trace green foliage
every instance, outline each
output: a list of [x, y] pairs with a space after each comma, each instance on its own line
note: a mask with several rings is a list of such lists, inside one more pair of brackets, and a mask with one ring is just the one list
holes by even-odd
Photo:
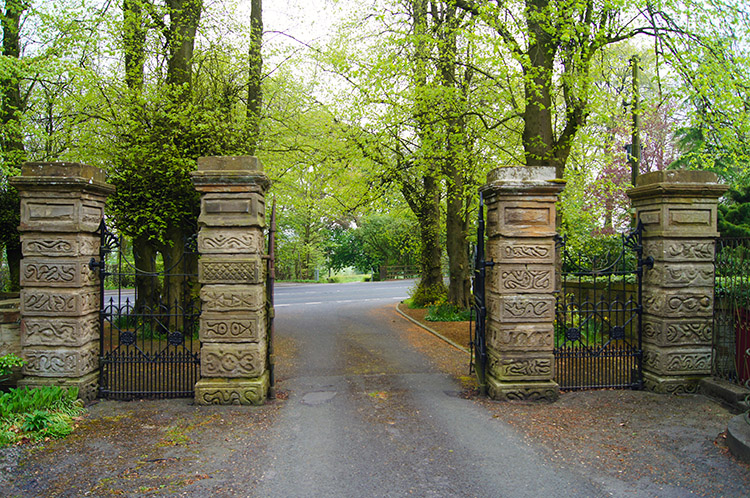
[[438, 284], [440, 285], [426, 286], [418, 285], [411, 297], [413, 305], [417, 307], [424, 307], [434, 303], [445, 302], [447, 297], [447, 290], [443, 284]]
[[425, 317], [427, 321], [443, 322], [464, 321], [469, 321], [471, 314], [471, 309], [460, 309], [451, 303], [443, 301], [439, 301], [427, 307], [427, 313]]
[[719, 231], [723, 237], [750, 237], [750, 185], [745, 184], [737, 188], [732, 189], [727, 192], [727, 197], [726, 201], [719, 204], [718, 209], [718, 227]]
[[78, 388], [67, 389], [54, 386], [36, 388], [25, 388], [11, 389], [6, 393], [0, 394], [0, 447], [26, 440], [36, 441], [46, 438], [63, 438], [73, 431], [73, 417], [77, 417], [85, 411], [81, 402], [78, 398]]
[[6, 355], [0, 356], [0, 382], [7, 380], [13, 372], [13, 368], [21, 367], [26, 363], [23, 359], [11, 353]]

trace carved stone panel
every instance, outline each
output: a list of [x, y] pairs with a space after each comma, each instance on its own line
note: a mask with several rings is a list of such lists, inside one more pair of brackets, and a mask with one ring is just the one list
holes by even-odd
[[650, 240], [644, 240], [643, 244], [644, 250], [644, 256], [651, 256], [658, 261], [667, 261], [671, 263], [688, 262], [713, 262], [714, 258], [714, 244], [713, 239], [701, 239], [671, 240], [654, 239]]
[[259, 284], [257, 285], [203, 285], [200, 293], [204, 312], [219, 311], [221, 312], [230, 311], [240, 312], [245, 311], [259, 311], [265, 308], [266, 300], [265, 287]]
[[269, 383], [268, 374], [266, 371], [261, 377], [252, 379], [202, 379], [195, 385], [195, 400], [198, 405], [210, 405], [214, 404], [223, 405], [260, 405], [265, 401], [267, 394]]
[[554, 241], [547, 239], [491, 239], [487, 245], [487, 258], [496, 262], [511, 263], [540, 264], [554, 264], [555, 260], [555, 250]]
[[493, 320], [487, 320], [487, 345], [492, 349], [503, 351], [534, 351], [547, 350], [551, 351], [554, 345], [554, 337], [552, 324], [521, 324], [505, 325], [498, 323]]
[[519, 323], [542, 322], [553, 323], [555, 315], [555, 298], [551, 295], [522, 295], [500, 296], [492, 294], [488, 294], [488, 315], [501, 323]]
[[711, 352], [710, 347], [705, 347], [701, 348], [651, 348], [644, 350], [643, 360], [644, 368], [648, 371], [661, 375], [706, 375], [710, 374], [711, 366]]
[[21, 203], [21, 227], [23, 231], [54, 232], [86, 232], [93, 233], [97, 228], [103, 216], [104, 206], [103, 201], [87, 200], [72, 197], [68, 198], [52, 195], [48, 198], [39, 192], [38, 196], [28, 197], [23, 197]]
[[99, 338], [98, 325], [99, 321], [98, 314], [94, 313], [80, 318], [65, 318], [61, 317], [53, 318], [31, 317], [23, 318], [21, 329], [21, 345], [26, 346], [81, 346]]
[[644, 343], [660, 346], [699, 345], [710, 345], [712, 340], [712, 333], [713, 321], [710, 319], [699, 320], [691, 319], [677, 319], [659, 318], [652, 316], [645, 316], [643, 322], [643, 339]]
[[683, 289], [663, 290], [648, 288], [643, 292], [643, 303], [645, 314], [668, 318], [688, 318], [713, 317], [713, 288], [692, 288], [688, 290]]
[[554, 235], [555, 225], [555, 208], [554, 199], [550, 197], [550, 202], [540, 202], [506, 201], [500, 202], [498, 219], [499, 223], [498, 232], [503, 235], [510, 237], [542, 237]]
[[251, 257], [238, 257], [206, 255], [199, 260], [199, 282], [203, 284], [229, 284], [233, 283], [240, 284], [256, 284], [263, 283], [265, 278], [265, 263], [259, 256]]
[[25, 347], [23, 353], [27, 363], [23, 368], [23, 374], [43, 377], [79, 377], [94, 371], [98, 368], [99, 352], [99, 342], [93, 342], [79, 348], [47, 348]]
[[89, 269], [88, 261], [78, 260], [25, 257], [21, 263], [21, 286], [64, 287], [71, 288], [98, 285], [98, 279], [97, 274]]
[[74, 258], [82, 256], [89, 258], [93, 256], [98, 256], [100, 242], [98, 237], [93, 235], [79, 234], [46, 234], [36, 233], [34, 234], [22, 234], [21, 238], [22, 244], [22, 252], [25, 257], [59, 257]]
[[263, 341], [266, 336], [266, 321], [264, 312], [254, 313], [231, 314], [225, 313], [214, 313], [206, 312], [201, 315], [200, 340], [204, 342], [250, 342], [257, 343]]
[[513, 382], [524, 381], [550, 381], [554, 376], [554, 357], [552, 354], [546, 355], [541, 354], [537, 355], [532, 354], [524, 355], [503, 354], [501, 357], [490, 352], [488, 369], [490, 376], [500, 381], [509, 381]]
[[490, 378], [488, 384], [488, 389], [490, 397], [497, 400], [518, 401], [553, 401], [559, 398], [559, 386], [554, 382], [548, 381], [526, 382], [515, 383], [513, 382], [499, 382]]
[[553, 291], [555, 283], [554, 267], [551, 265], [502, 264], [493, 266], [488, 272], [489, 278], [489, 289], [500, 294], [509, 293], [548, 293]]
[[258, 227], [262, 228], [266, 226], [265, 215], [265, 204], [263, 195], [255, 193], [216, 193], [212, 194], [203, 194], [201, 201], [201, 213], [199, 217], [199, 223], [209, 227]]
[[644, 285], [652, 286], [685, 288], [690, 287], [711, 287], [714, 283], [714, 268], [713, 263], [703, 263], [695, 262], [693, 263], [659, 263], [655, 264], [654, 268], [649, 270], [644, 273]]
[[239, 344], [221, 343], [204, 343], [201, 348], [201, 377], [217, 377], [240, 378], [258, 377], [263, 374], [266, 369], [266, 349], [264, 343], [243, 343]]
[[23, 316], [79, 316], [98, 311], [99, 307], [99, 294], [97, 290], [91, 287], [75, 290], [66, 289], [52, 290], [28, 287], [21, 290], [21, 312]]
[[202, 255], [209, 254], [263, 254], [265, 249], [265, 242], [261, 228], [223, 228], [219, 229], [204, 227], [200, 231], [198, 237], [198, 247], [199, 251]]

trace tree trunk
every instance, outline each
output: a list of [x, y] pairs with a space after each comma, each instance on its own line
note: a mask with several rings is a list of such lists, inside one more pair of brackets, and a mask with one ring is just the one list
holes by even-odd
[[140, 235], [133, 238], [133, 255], [135, 266], [137, 270], [135, 278], [136, 296], [136, 301], [134, 304], [134, 309], [136, 313], [150, 313], [154, 311], [160, 303], [162, 288], [158, 278], [155, 276], [156, 270], [156, 257], [157, 253], [153, 243], [149, 240], [147, 235]]
[[203, 0], [168, 0], [170, 21], [168, 46], [169, 52], [167, 75], [167, 84], [176, 87], [179, 96], [190, 95], [190, 88], [192, 73], [192, 64], [195, 36], [202, 12]]
[[262, 45], [263, 24], [262, 17], [262, 0], [251, 0], [251, 36], [249, 52], [249, 70], [247, 116], [248, 124], [248, 146], [250, 155], [255, 155], [259, 140], [262, 103], [263, 98], [261, 82], [262, 82], [262, 74], [263, 62], [261, 49]]

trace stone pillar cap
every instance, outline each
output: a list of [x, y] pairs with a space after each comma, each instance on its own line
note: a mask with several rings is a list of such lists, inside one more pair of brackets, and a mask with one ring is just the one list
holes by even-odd
[[491, 170], [487, 175], [487, 183], [479, 191], [485, 191], [499, 188], [506, 189], [512, 189], [516, 188], [523, 189], [534, 188], [532, 189], [559, 191], [564, 187], [565, 181], [555, 178], [556, 174], [556, 169], [552, 166], [507, 166]]
[[230, 172], [228, 171], [247, 172], [252, 171], [263, 172], [264, 168], [260, 160], [254, 156], [208, 156], [206, 157], [199, 157], [197, 161], [197, 172], [219, 171]]
[[115, 188], [106, 183], [105, 171], [97, 167], [73, 162], [24, 162], [21, 168], [21, 176], [8, 178], [11, 184], [27, 188], [40, 187], [48, 187], [78, 185], [86, 185], [106, 193], [114, 192]]
[[718, 178], [716, 174], [710, 171], [694, 170], [663, 170], [651, 172], [638, 176], [635, 188], [628, 189], [626, 193], [631, 199], [646, 198], [658, 195], [680, 196], [685, 195], [704, 198], [718, 198], [730, 188], [726, 185], [718, 183]]
[[197, 170], [191, 173], [192, 180], [195, 187], [200, 191], [208, 192], [213, 191], [221, 191], [241, 189], [245, 186], [258, 186], [264, 191], [270, 186], [270, 180], [264, 172], [262, 162], [256, 156], [210, 156], [198, 158]]

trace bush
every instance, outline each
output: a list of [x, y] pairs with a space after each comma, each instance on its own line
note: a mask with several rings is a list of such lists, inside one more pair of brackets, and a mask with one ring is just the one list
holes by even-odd
[[7, 380], [13, 373], [13, 368], [22, 366], [26, 363], [24, 360], [14, 354], [9, 354], [0, 356], [0, 382]]
[[411, 297], [413, 304], [417, 307], [423, 307], [437, 303], [444, 302], [447, 296], [447, 290], [444, 284], [438, 284], [428, 287], [423, 286], [420, 284], [414, 292]]
[[429, 308], [425, 317], [427, 321], [443, 322], [462, 321], [469, 321], [471, 314], [471, 309], [462, 309], [457, 307], [451, 303], [441, 301], [427, 307]]

